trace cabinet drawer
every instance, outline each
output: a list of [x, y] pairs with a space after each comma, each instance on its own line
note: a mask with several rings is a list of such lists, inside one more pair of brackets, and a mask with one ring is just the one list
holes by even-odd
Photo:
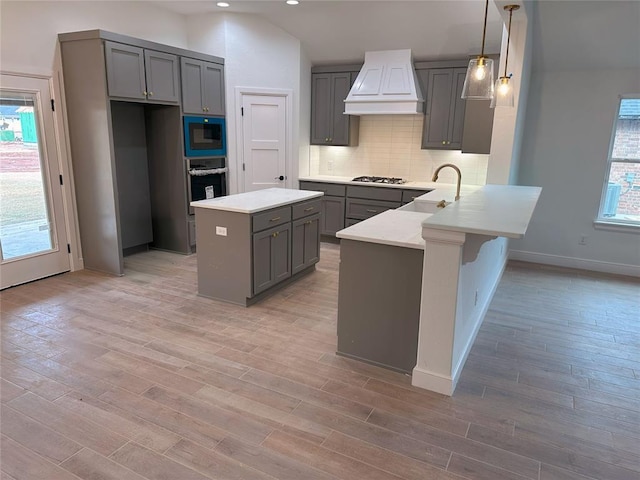
[[314, 214], [321, 212], [321, 198], [311, 200], [292, 205], [292, 216], [293, 220], [294, 220]]
[[348, 227], [356, 224], [362, 221], [361, 219], [348, 219], [347, 218], [345, 227]]
[[347, 191], [347, 197], [352, 197], [364, 199], [379, 200], [395, 202], [401, 202], [402, 196], [402, 190], [396, 188], [376, 187], [348, 186]]
[[340, 196], [344, 197], [346, 192], [346, 186], [344, 185], [327, 183], [300, 181], [300, 189], [303, 190], [318, 191], [322, 191], [325, 195], [334, 196]]
[[252, 216], [252, 231], [256, 232], [283, 224], [291, 221], [291, 206], [269, 210], [265, 212], [259, 213]]
[[346, 207], [346, 217], [352, 219], [366, 219], [390, 209], [394, 209], [401, 206], [400, 202], [392, 202], [372, 200], [363, 200], [347, 198]]
[[402, 195], [402, 202], [404, 203], [408, 203], [412, 202], [416, 198], [433, 190], [403, 190]]

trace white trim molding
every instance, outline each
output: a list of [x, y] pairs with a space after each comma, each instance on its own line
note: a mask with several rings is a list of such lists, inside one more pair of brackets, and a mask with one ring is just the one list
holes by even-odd
[[640, 277], [640, 265], [621, 264], [617, 263], [571, 257], [516, 250], [509, 250], [509, 259], [533, 263], [592, 271], [607, 273], [626, 276]]

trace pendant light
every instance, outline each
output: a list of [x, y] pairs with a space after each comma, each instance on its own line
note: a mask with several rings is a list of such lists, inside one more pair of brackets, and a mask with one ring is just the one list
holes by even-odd
[[504, 7], [504, 11], [509, 11], [509, 18], [507, 44], [505, 55], [505, 62], [504, 75], [500, 77], [496, 82], [495, 90], [491, 105], [491, 109], [497, 106], [514, 107], [514, 94], [512, 81], [510, 82], [512, 76], [507, 74], [510, 37], [511, 24], [513, 11], [519, 9], [520, 5], [508, 5]]
[[481, 54], [476, 58], [470, 60], [463, 87], [462, 98], [469, 100], [489, 100], [493, 98], [493, 90], [494, 86], [493, 79], [493, 60], [484, 55], [488, 9], [489, 0], [486, 0]]

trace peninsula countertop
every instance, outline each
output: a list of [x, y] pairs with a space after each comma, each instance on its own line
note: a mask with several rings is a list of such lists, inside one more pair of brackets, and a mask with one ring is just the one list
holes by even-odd
[[375, 216], [339, 231], [336, 235], [340, 239], [355, 240], [379, 244], [425, 250], [425, 243], [421, 235], [422, 231], [420, 225], [426, 219], [433, 215], [429, 213], [394, 210], [387, 210]]
[[191, 202], [190, 205], [195, 208], [201, 208], [251, 214], [289, 204], [324, 196], [322, 192], [277, 188], [269, 188], [260, 190], [203, 200]]
[[475, 192], [462, 198], [426, 219], [422, 223], [422, 227], [435, 229], [461, 232], [500, 237], [515, 238], [523, 238], [526, 231], [541, 191], [541, 187], [505, 185], [486, 185]]

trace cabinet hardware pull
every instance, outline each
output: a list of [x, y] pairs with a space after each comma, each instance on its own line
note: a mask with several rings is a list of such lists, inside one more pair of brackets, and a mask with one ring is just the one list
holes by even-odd
[[143, 95], [146, 96], [148, 95], [147, 91], [143, 91]]
[[448, 145], [452, 143], [450, 142], [449, 140], [447, 143]]
[[442, 143], [444, 145], [446, 145], [446, 141], [443, 140]]
[[306, 223], [307, 225], [312, 224], [312, 221], [307, 221]]
[[304, 211], [306, 212], [314, 210], [314, 207], [307, 207], [309, 208], [305, 208]]
[[277, 232], [276, 232], [272, 234], [272, 238], [273, 236], [274, 238], [277, 236]]
[[279, 220], [282, 218], [280, 217], [275, 217], [271, 219], [270, 218], [270, 222], [274, 222]]
[[377, 210], [371, 209], [370, 209], [365, 210], [369, 213], [377, 213]]
[[153, 94], [153, 92], [149, 92], [149, 96], [152, 96]]
[[325, 142], [329, 142], [329, 138], [327, 136], [325, 139]]

